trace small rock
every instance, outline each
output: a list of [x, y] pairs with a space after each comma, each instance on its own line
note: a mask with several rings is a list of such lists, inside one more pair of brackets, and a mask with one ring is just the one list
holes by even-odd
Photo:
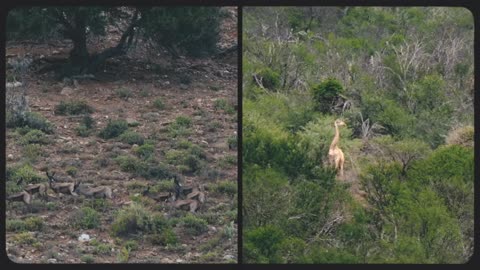
[[83, 234], [79, 236], [78, 241], [82, 242], [86, 242], [90, 241], [90, 236], [87, 234]]
[[180, 89], [183, 90], [187, 90], [188, 88], [188, 86], [184, 84], [180, 84]]
[[49, 263], [57, 263], [57, 259], [53, 258], [51, 258], [46, 261]]
[[71, 88], [69, 87], [65, 87], [61, 90], [60, 94], [63, 95], [72, 95], [74, 92], [75, 91]]
[[212, 226], [209, 226], [209, 229], [214, 232], [218, 232], [217, 231], [216, 227]]
[[10, 154], [7, 156], [8, 160], [13, 160], [14, 158], [13, 154]]
[[185, 261], [181, 259], [177, 259], [176, 262], [178, 263], [182, 263]]
[[224, 256], [223, 259], [226, 260], [235, 260], [235, 256], [231, 255], [232, 254], [228, 254]]

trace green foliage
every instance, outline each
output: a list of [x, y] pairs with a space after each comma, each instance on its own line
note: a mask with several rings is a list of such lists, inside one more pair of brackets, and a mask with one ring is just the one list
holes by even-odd
[[93, 112], [93, 108], [88, 105], [86, 101], [82, 100], [72, 100], [68, 101], [62, 101], [57, 105], [55, 106], [54, 110], [55, 114], [60, 115], [71, 115], [88, 114]]
[[150, 235], [149, 238], [150, 242], [155, 245], [160, 245], [164, 246], [171, 245], [173, 246], [178, 244], [178, 238], [174, 231], [170, 228], [168, 228], [164, 230], [159, 234], [158, 233]]
[[210, 186], [209, 187], [215, 192], [220, 193], [224, 193], [232, 196], [236, 194], [237, 194], [237, 183], [233, 181], [225, 180], [227, 181], [222, 181]]
[[71, 176], [74, 177], [77, 173], [77, 168], [72, 166], [70, 166], [66, 168], [66, 173]]
[[178, 116], [175, 121], [168, 126], [168, 129], [172, 137], [178, 137], [188, 135], [191, 133], [190, 128], [192, 123], [190, 118], [186, 116]]
[[323, 113], [330, 113], [333, 103], [343, 92], [343, 87], [337, 79], [330, 78], [325, 80], [319, 84], [314, 86], [311, 91], [312, 93], [313, 99], [315, 103], [315, 109]]
[[202, 234], [208, 231], [208, 223], [204, 220], [200, 218], [194, 216], [194, 215], [189, 214], [182, 218], [181, 219], [180, 223], [190, 235], [197, 236]]
[[119, 236], [125, 236], [139, 232], [154, 233], [161, 232], [169, 227], [166, 219], [161, 215], [153, 214], [148, 210], [141, 205], [136, 203], [133, 203], [127, 208], [122, 209], [116, 214], [115, 219], [112, 224], [111, 229], [112, 235]]
[[280, 255], [280, 246], [285, 237], [284, 232], [280, 228], [273, 226], [263, 226], [250, 231], [246, 232], [245, 237], [244, 251], [245, 257], [245, 261], [248, 263], [256, 262], [257, 263], [282, 263], [283, 261]]
[[119, 136], [120, 141], [133, 145], [134, 144], [141, 145], [144, 143], [144, 139], [142, 135], [133, 131], [126, 131]]
[[77, 211], [74, 215], [72, 219], [73, 225], [75, 227], [85, 229], [91, 229], [98, 228], [101, 224], [100, 218], [100, 214], [94, 209], [89, 207], [83, 207]]
[[8, 113], [6, 119], [6, 127], [13, 128], [17, 127], [21, 128], [23, 127], [29, 129], [37, 129], [49, 134], [53, 133], [54, 129], [53, 124], [40, 114], [36, 112], [26, 112], [24, 117], [8, 117]]
[[109, 139], [117, 137], [124, 133], [128, 128], [128, 123], [124, 120], [110, 120], [105, 128], [101, 131], [100, 130], [99, 136], [104, 139]]
[[33, 144], [47, 144], [49, 143], [49, 139], [46, 136], [41, 130], [33, 129], [31, 130], [21, 138], [20, 143], [20, 144], [24, 145]]
[[10, 219], [6, 220], [6, 230], [12, 232], [16, 232], [35, 231], [40, 231], [43, 229], [44, 225], [42, 218], [38, 217], [30, 217], [23, 220], [15, 219]]
[[261, 83], [261, 85], [267, 89], [272, 90], [277, 90], [280, 85], [280, 74], [271, 69], [267, 67], [264, 67], [256, 72], [256, 76], [257, 78]]
[[155, 150], [155, 146], [150, 144], [144, 144], [134, 149], [135, 154], [142, 159], [145, 160], [152, 156], [154, 154]]
[[165, 105], [163, 99], [159, 98], [156, 98], [153, 102], [154, 107], [158, 109], [159, 110], [163, 110], [165, 109]]
[[149, 9], [141, 15], [144, 19], [142, 24], [145, 36], [154, 41], [172, 54], [177, 55], [182, 52], [195, 56], [213, 53], [216, 51], [216, 44], [219, 37], [220, 11], [218, 7], [202, 7], [196, 6], [194, 7], [157, 7]]

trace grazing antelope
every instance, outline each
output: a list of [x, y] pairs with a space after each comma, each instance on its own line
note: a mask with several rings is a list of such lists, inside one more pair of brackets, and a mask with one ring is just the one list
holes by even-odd
[[48, 178], [49, 182], [49, 186], [55, 193], [60, 194], [58, 193], [73, 195], [73, 196], [77, 196], [79, 195], [75, 193], [75, 189], [78, 187], [79, 183], [57, 183], [55, 177], [54, 178], [55, 173], [54, 171], [52, 175], [50, 175], [47, 170], [46, 174]]
[[101, 186], [93, 188], [82, 185], [81, 186], [81, 180], [76, 186], [74, 191], [79, 194], [83, 195], [87, 197], [100, 198], [105, 198], [112, 199], [112, 191], [111, 187], [107, 186]]
[[158, 202], [163, 202], [167, 201], [172, 197], [172, 193], [170, 192], [161, 192], [154, 194], [150, 193], [150, 187], [147, 187], [142, 193], [143, 196], [146, 196], [151, 198], [157, 201]]
[[31, 196], [28, 192], [24, 191], [22, 191], [20, 192], [15, 194], [7, 197], [7, 200], [10, 201], [22, 201], [27, 205], [29, 205], [31, 202]]
[[176, 203], [173, 204], [175, 208], [178, 208], [184, 210], [188, 210], [193, 213], [199, 208], [199, 202], [196, 200], [190, 199], [186, 199], [188, 200], [179, 200], [174, 202]]

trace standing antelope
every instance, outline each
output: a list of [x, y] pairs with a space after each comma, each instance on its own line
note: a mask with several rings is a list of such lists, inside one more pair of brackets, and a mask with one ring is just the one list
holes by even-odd
[[54, 178], [55, 173], [54, 171], [52, 175], [50, 175], [47, 170], [46, 174], [48, 178], [50, 188], [56, 193], [68, 194], [70, 195], [77, 196], [79, 195], [75, 193], [75, 189], [78, 187], [79, 183], [57, 183], [55, 177]]

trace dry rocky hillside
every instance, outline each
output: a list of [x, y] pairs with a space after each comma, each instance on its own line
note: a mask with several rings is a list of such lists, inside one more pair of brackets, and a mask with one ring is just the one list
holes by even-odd
[[[36, 193], [29, 205], [19, 202], [8, 202], [6, 207], [7, 253], [12, 261], [26, 263], [235, 263], [237, 259], [237, 51], [209, 58], [190, 58], [170, 59], [160, 54], [148, 53], [140, 47], [126, 56], [108, 60], [103, 71], [93, 77], [59, 81], [50, 73], [38, 73], [46, 60], [67, 58], [70, 47], [67, 42], [55, 41], [46, 43], [25, 43], [7, 44], [7, 58], [13, 58], [28, 55], [34, 60], [25, 80], [27, 99], [34, 125], [6, 129], [7, 180], [6, 184], [7, 196], [18, 193], [29, 184], [49, 184], [45, 171], [54, 172], [58, 182], [79, 183], [83, 187], [110, 186], [113, 193], [113, 199], [93, 198], [54, 193], [49, 187], [46, 200]], [[155, 194], [175, 193], [174, 179], [176, 175], [183, 187], [192, 186], [205, 194], [204, 202], [198, 202], [199, 207], [193, 213], [187, 209], [177, 208], [171, 199], [154, 200]], [[236, 45], [236, 8], [227, 8], [219, 44], [222, 49]], [[185, 192], [178, 200], [186, 200], [189, 192]], [[101, 47], [104, 41], [99, 40], [95, 46]], [[18, 87], [6, 91], [20, 91]], [[148, 186], [150, 197], [145, 193]]]

